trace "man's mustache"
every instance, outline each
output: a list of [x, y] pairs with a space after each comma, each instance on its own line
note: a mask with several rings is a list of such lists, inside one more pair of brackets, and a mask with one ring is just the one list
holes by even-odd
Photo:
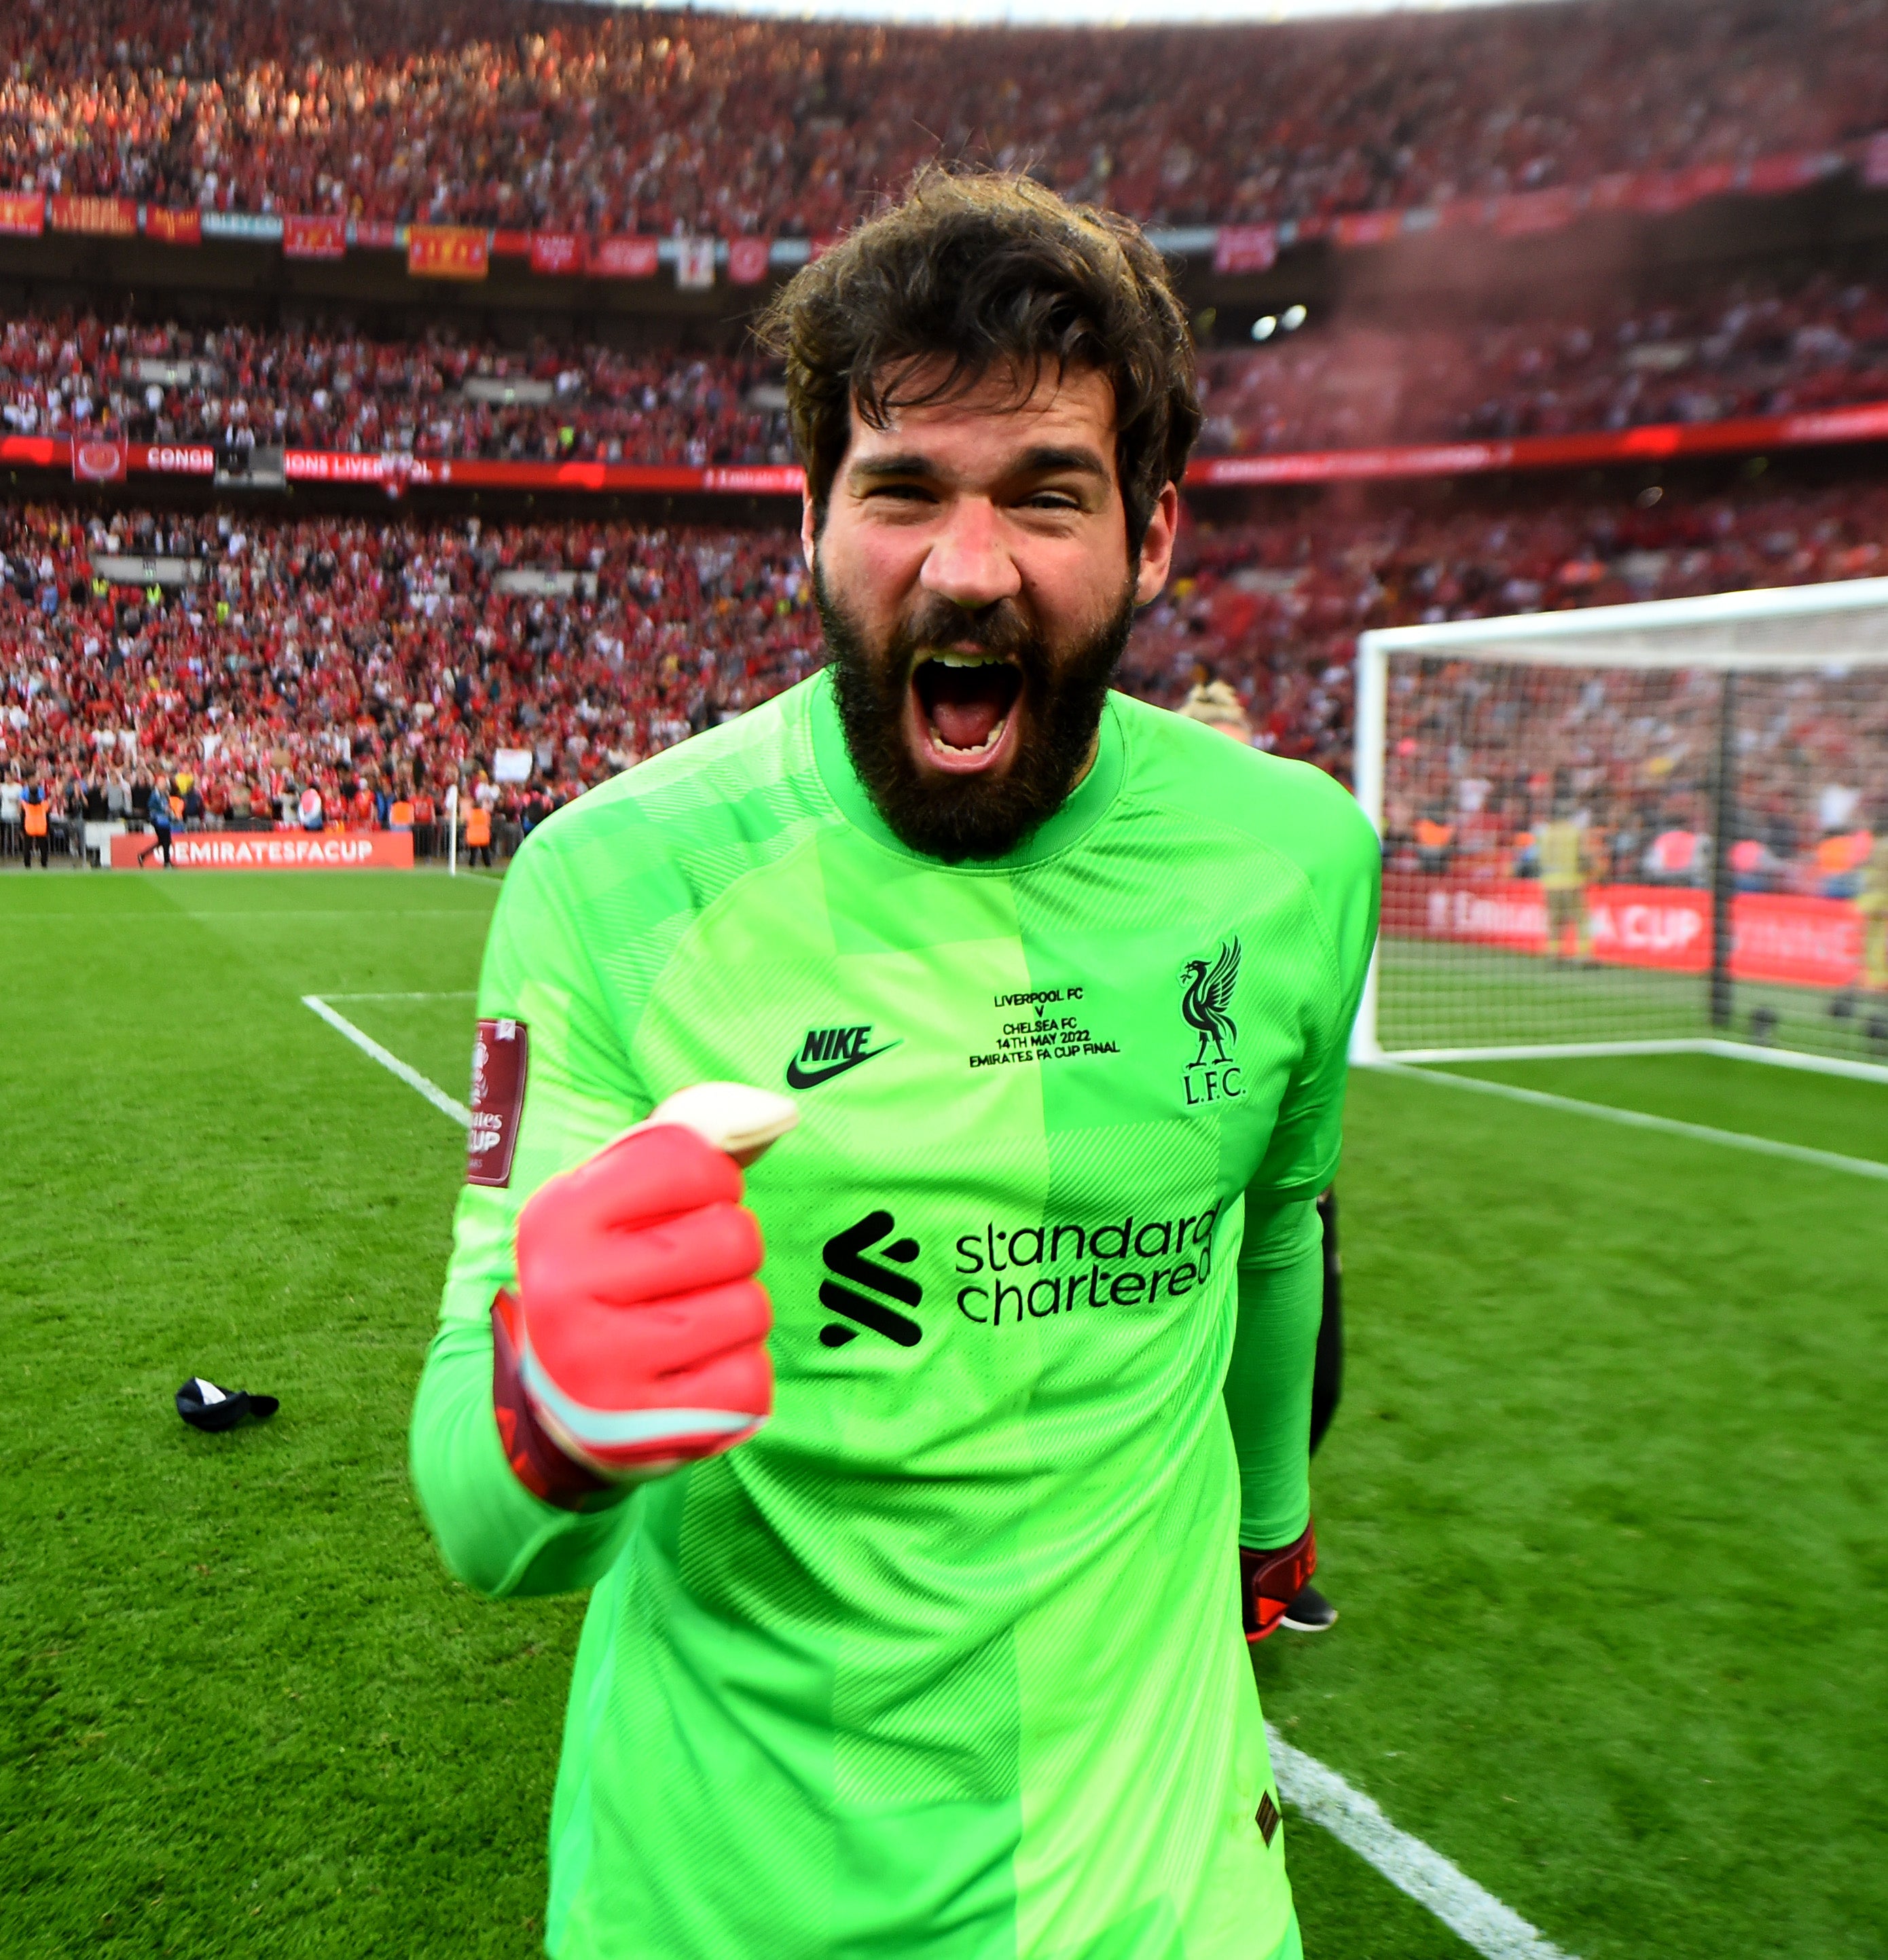
[[938, 649], [968, 647], [980, 651], [1017, 657], [1027, 670], [1037, 663], [1040, 644], [1027, 619], [1010, 600], [1004, 600], [973, 612], [942, 600], [928, 601], [915, 616], [896, 630], [890, 650], [895, 660], [906, 665]]

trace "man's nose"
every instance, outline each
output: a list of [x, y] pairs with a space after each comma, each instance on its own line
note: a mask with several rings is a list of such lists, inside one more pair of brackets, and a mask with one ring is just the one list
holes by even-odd
[[967, 610], [980, 610], [1020, 591], [1022, 578], [1005, 544], [998, 513], [988, 501], [966, 498], [954, 503], [931, 546], [919, 579], [922, 587]]

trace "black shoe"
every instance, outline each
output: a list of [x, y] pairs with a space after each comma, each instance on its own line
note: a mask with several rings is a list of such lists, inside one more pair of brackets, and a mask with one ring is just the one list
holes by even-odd
[[1281, 1624], [1285, 1628], [1300, 1632], [1316, 1633], [1328, 1631], [1336, 1622], [1339, 1615], [1332, 1604], [1312, 1585], [1306, 1583], [1285, 1608]]

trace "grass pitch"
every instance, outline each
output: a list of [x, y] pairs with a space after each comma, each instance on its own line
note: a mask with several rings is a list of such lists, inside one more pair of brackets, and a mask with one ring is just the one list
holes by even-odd
[[1728, 1038], [1888, 1066], [1888, 1002], [1880, 995], [1737, 981], [1732, 988], [1730, 1023], [1721, 1028], [1712, 1022], [1708, 975], [1542, 958], [1498, 947], [1396, 938], [1382, 942], [1378, 1032], [1387, 1049], [1428, 1049], [1527, 1042]]
[[[546, 1816], [579, 1602], [479, 1602], [444, 1576], [406, 1488], [405, 1417], [433, 1318], [463, 1143], [457, 1127], [300, 1005], [311, 991], [459, 1096], [492, 883], [415, 874], [90, 877], [0, 878], [0, 950], [14, 985], [11, 1036], [0, 1065], [13, 1169], [0, 1307], [8, 1411], [0, 1506], [0, 1952], [528, 1955], [540, 1950]], [[1888, 1912], [1883, 1796], [1888, 1298], [1879, 1183], [1373, 1074], [1356, 1080], [1343, 1192], [1350, 1348], [1345, 1403], [1313, 1473], [1326, 1583], [1344, 1617], [1329, 1637], [1269, 1642], [1257, 1668], [1270, 1719], [1581, 1960], [1881, 1955]], [[1888, 1162], [1888, 1089], [1692, 1057], [1479, 1069], [1478, 1074]], [[1469, 1949], [1313, 1825], [1289, 1818], [1291, 1866], [1312, 1960], [1460, 1960]], [[193, 1371], [282, 1396], [272, 1423], [212, 1438], [183, 1428], [169, 1398]]]

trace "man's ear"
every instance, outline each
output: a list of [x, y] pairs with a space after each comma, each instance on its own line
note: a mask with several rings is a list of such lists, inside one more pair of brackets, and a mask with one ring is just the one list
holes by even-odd
[[801, 536], [804, 560], [809, 573], [814, 571], [818, 527], [816, 509], [810, 492], [804, 491]]
[[1180, 501], [1176, 485], [1170, 481], [1161, 489], [1141, 543], [1135, 583], [1135, 604], [1145, 606], [1160, 595], [1167, 581], [1177, 533]]

